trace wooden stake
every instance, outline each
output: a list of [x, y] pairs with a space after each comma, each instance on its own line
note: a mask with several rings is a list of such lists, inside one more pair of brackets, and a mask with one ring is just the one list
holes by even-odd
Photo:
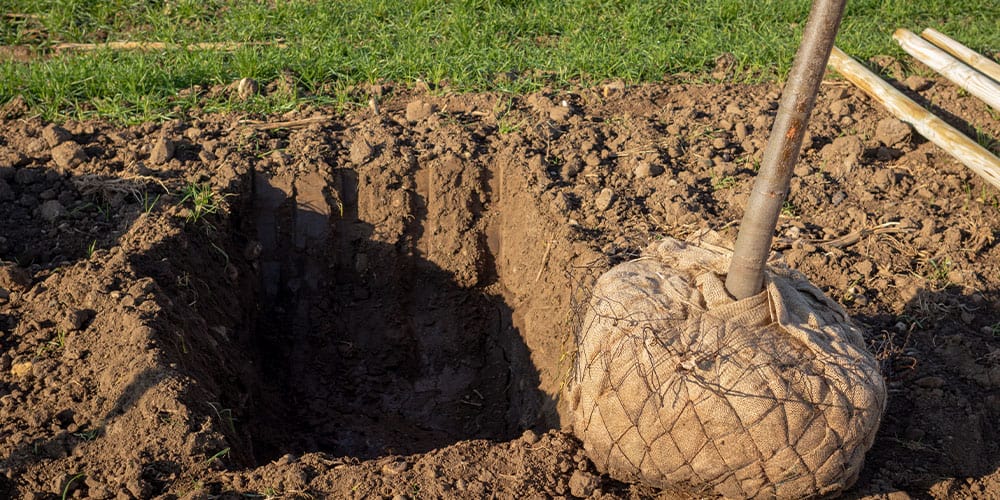
[[1000, 189], [1000, 160], [984, 148], [906, 96], [839, 49], [834, 47], [828, 63], [838, 72], [884, 106], [899, 119], [911, 124], [920, 134], [947, 152], [996, 187]]
[[905, 29], [899, 29], [894, 32], [893, 37], [907, 53], [988, 104], [995, 109], [1000, 110], [1000, 85], [984, 75], [974, 70], [930, 43]]
[[928, 28], [922, 31], [921, 36], [965, 63], [990, 77], [995, 81], [1000, 82], [1000, 65], [991, 59], [980, 54], [974, 51], [957, 41], [931, 28]]

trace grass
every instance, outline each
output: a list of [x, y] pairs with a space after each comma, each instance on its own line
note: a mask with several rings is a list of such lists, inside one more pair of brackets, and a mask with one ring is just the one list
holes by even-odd
[[190, 210], [186, 216], [186, 220], [191, 223], [196, 223], [202, 220], [206, 215], [217, 213], [220, 207], [220, 195], [214, 192], [208, 184], [204, 184], [190, 183], [182, 191], [182, 198], [178, 203], [182, 205], [186, 203], [190, 204]]
[[[173, 117], [198, 104], [196, 96], [178, 97], [179, 90], [197, 85], [228, 84], [246, 76], [266, 83], [290, 74], [300, 92], [257, 97], [245, 102], [223, 96], [206, 103], [209, 110], [284, 111], [305, 102], [351, 103], [350, 87], [358, 83], [388, 80], [409, 84], [421, 79], [458, 90], [530, 91], [545, 86], [565, 86], [618, 78], [631, 82], [658, 80], [669, 74], [691, 73], [687, 79], [705, 79], [720, 53], [733, 53], [737, 80], [754, 81], [780, 78], [790, 65], [810, 4], [803, 0], [766, 0], [749, 4], [735, 0], [569, 1], [298, 0], [275, 2], [241, 0], [5, 0], [0, 15], [12, 13], [32, 15], [0, 18], [0, 44], [29, 46], [40, 55], [57, 42], [152, 41], [185, 44], [199, 42], [283, 42], [285, 47], [258, 45], [227, 51], [172, 49], [141, 51], [67, 52], [34, 57], [28, 62], [0, 61], [0, 104], [21, 94], [34, 111], [48, 118], [82, 118], [98, 116], [126, 122]], [[861, 59], [880, 54], [903, 55], [891, 39], [893, 29], [934, 27], [983, 52], [1000, 50], [1000, 4], [986, 0], [958, 2], [943, 0], [854, 0], [849, 3], [838, 45]]]
[[66, 499], [69, 493], [71, 486], [75, 481], [80, 480], [86, 477], [86, 473], [79, 473], [69, 478], [64, 487], [62, 491], [61, 499], [64, 500]]

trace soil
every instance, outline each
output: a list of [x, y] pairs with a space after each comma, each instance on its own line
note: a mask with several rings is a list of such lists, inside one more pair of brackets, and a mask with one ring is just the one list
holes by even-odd
[[[568, 428], [563, 390], [573, 362], [575, 321], [593, 278], [664, 234], [681, 238], [708, 227], [732, 241], [777, 107], [778, 86], [725, 84], [628, 86], [612, 83], [599, 88], [515, 96], [376, 85], [357, 89], [360, 103], [377, 98], [379, 106], [296, 110], [261, 124], [246, 117], [195, 112], [183, 120], [124, 127], [102, 122], [45, 123], [28, 115], [16, 99], [1, 110], [0, 157], [0, 496], [24, 498], [212, 498], [657, 497], [656, 489], [617, 482], [597, 472]], [[1000, 498], [1000, 199], [993, 188], [844, 82], [828, 81], [822, 88], [775, 244], [785, 260], [844, 306], [865, 329], [890, 385], [889, 409], [851, 498]], [[984, 105], [942, 81], [923, 79], [907, 91], [975, 138], [1000, 137], [1000, 121]]]

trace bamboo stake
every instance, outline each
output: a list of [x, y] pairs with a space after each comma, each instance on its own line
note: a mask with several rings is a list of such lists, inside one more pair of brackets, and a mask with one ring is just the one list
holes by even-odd
[[894, 32], [893, 37], [907, 53], [988, 104], [995, 109], [1000, 110], [1000, 85], [984, 75], [974, 70], [930, 43], [905, 29], [899, 29]]
[[974, 51], [957, 41], [931, 28], [927, 28], [921, 32], [921, 36], [952, 55], [996, 81], [1000, 83], [1000, 65], [991, 59], [980, 54]]
[[747, 298], [760, 292], [763, 287], [764, 268], [771, 248], [777, 222], [784, 201], [788, 193], [794, 166], [798, 159], [802, 142], [832, 47], [841, 21], [846, 0], [814, 0], [810, 12], [805, 29], [784, 89], [776, 118], [766, 145], [760, 170], [755, 180], [740, 227], [725, 281], [726, 290], [737, 299]]
[[834, 46], [830, 59], [830, 66], [873, 98], [884, 106], [899, 119], [911, 124], [920, 134], [947, 152], [996, 187], [1000, 189], [1000, 160], [987, 150], [906, 96], [839, 49]]

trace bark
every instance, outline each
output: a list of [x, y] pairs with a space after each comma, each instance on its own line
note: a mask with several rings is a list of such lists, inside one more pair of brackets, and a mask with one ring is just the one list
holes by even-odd
[[800, 147], [842, 16], [846, 0], [814, 0], [806, 27], [783, 93], [778, 112], [763, 158], [761, 167], [754, 184], [740, 228], [725, 284], [728, 292], [738, 299], [749, 297], [761, 291], [765, 266], [779, 215], [787, 195], [793, 168], [798, 158]]

